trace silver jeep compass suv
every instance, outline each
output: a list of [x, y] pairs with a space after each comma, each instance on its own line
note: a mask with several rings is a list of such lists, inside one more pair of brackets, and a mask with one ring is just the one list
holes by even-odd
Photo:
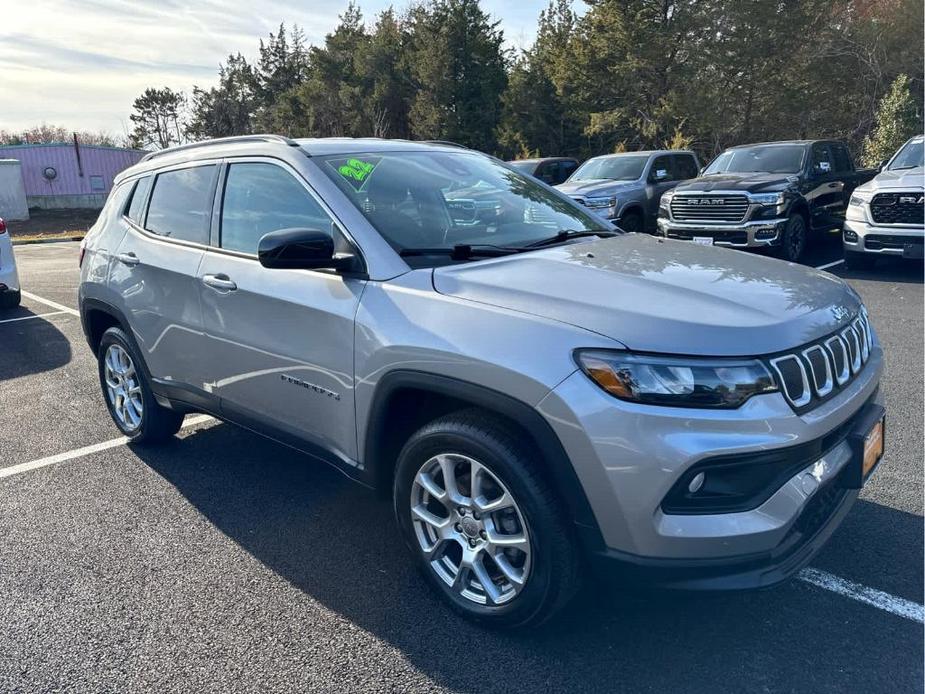
[[540, 622], [566, 603], [586, 575], [688, 589], [748, 588], [780, 582], [805, 564], [842, 519], [882, 453], [884, 412], [877, 397], [883, 354], [858, 295], [833, 275], [771, 259], [620, 231], [563, 194], [483, 154], [446, 144], [365, 139], [291, 140], [275, 136], [245, 136], [155, 152], [122, 174], [83, 246], [79, 300], [84, 330], [98, 361], [102, 392], [116, 425], [135, 442], [156, 442], [177, 433], [185, 412], [206, 412], [302, 450], [393, 496], [398, 529], [430, 584], [459, 612], [485, 623], [515, 627]]

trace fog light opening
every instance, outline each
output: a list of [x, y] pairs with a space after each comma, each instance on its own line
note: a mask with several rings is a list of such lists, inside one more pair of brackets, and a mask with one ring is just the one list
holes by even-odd
[[856, 243], [858, 239], [857, 233], [851, 230], [845, 229], [844, 232], [844, 241], [851, 243]]
[[694, 476], [691, 480], [688, 485], [688, 489], [691, 494], [695, 494], [702, 488], [705, 481], [705, 473], [701, 472]]
[[758, 240], [766, 240], [774, 238], [778, 232], [774, 229], [770, 228], [768, 229], [761, 229], [756, 232], [755, 237]]

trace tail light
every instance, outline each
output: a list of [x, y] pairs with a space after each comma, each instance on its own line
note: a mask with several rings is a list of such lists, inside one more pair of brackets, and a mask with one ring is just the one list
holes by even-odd
[[0, 219], [0, 234], [2, 234], [6, 233], [7, 229], [6, 225], [3, 219], [1, 217]]
[[86, 248], [85, 241], [82, 241], [79, 248], [79, 254], [78, 267], [82, 269], [82, 265], [86, 252]]

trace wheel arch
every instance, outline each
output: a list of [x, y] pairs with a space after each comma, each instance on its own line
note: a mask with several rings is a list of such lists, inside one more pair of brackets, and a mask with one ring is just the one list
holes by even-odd
[[363, 451], [363, 461], [368, 481], [383, 494], [390, 490], [399, 453], [406, 440], [418, 429], [429, 421], [453, 411], [475, 407], [496, 415], [524, 435], [536, 453], [543, 472], [554, 486], [567, 506], [571, 521], [582, 527], [581, 540], [603, 545], [603, 540], [587, 498], [562, 444], [545, 419], [531, 406], [508, 395], [484, 386], [441, 375], [409, 370], [398, 370], [388, 374], [379, 381], [369, 409]]
[[132, 334], [128, 327], [128, 323], [121, 311], [109, 304], [97, 299], [86, 298], [81, 302], [80, 313], [83, 330], [87, 341], [94, 355], [96, 355], [104, 332], [111, 327], [119, 327], [132, 339]]

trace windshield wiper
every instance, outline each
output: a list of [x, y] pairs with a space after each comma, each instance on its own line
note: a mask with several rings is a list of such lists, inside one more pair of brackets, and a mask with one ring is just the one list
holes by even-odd
[[920, 167], [921, 165], [910, 165], [908, 166], [901, 166], [893, 167], [889, 169], [894, 171], [899, 170], [906, 170]]
[[404, 248], [399, 251], [400, 257], [425, 256], [448, 256], [454, 260], [464, 260], [477, 257], [499, 257], [521, 252], [522, 248], [505, 247], [488, 244], [458, 244], [451, 247], [417, 248]]
[[611, 237], [617, 235], [622, 232], [605, 230], [570, 230], [564, 229], [557, 232], [555, 236], [539, 240], [526, 245], [524, 248], [533, 248], [551, 245], [569, 240], [575, 238], [591, 236]]

